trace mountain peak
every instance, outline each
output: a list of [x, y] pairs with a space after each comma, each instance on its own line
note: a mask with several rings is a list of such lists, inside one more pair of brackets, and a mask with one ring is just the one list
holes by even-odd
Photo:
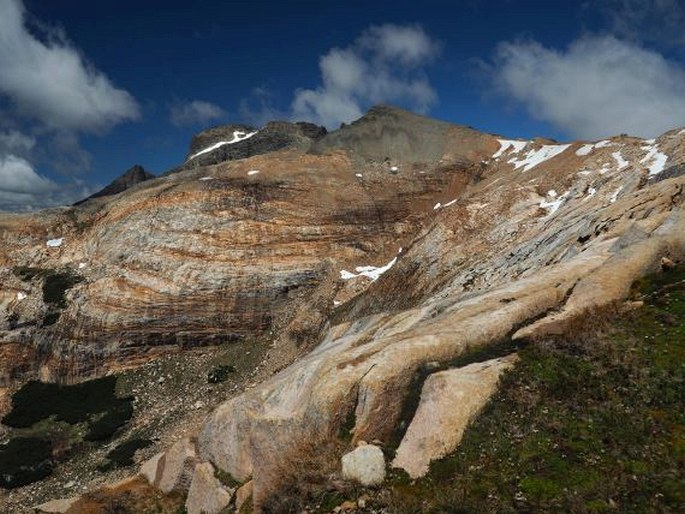
[[135, 164], [120, 176], [113, 181], [103, 189], [86, 198], [74, 204], [74, 205], [78, 205], [95, 198], [114, 195], [122, 192], [142, 182], [155, 178], [155, 176], [144, 169], [141, 165]]

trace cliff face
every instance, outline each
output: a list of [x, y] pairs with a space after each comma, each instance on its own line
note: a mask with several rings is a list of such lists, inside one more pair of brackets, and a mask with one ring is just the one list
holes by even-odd
[[[340, 268], [347, 263], [388, 261], [419, 230], [437, 195], [449, 190], [458, 195], [478, 175], [477, 159], [453, 163], [448, 155], [444, 161], [419, 168], [411, 163], [355, 163], [344, 150], [325, 155], [308, 154], [302, 149], [290, 149], [186, 171], [147, 181], [124, 195], [90, 201], [83, 206], [30, 216], [7, 216], [2, 223], [2, 280], [4, 295], [1, 339], [5, 348], [40, 348], [40, 358], [9, 358], [0, 365], [5, 383], [13, 376], [27, 378], [36, 374], [52, 380], [72, 380], [113, 367], [126, 366], [164, 351], [254, 338], [277, 327], [284, 330], [298, 305], [306, 303], [323, 283], [332, 288]], [[307, 309], [307, 321], [296, 320], [288, 333], [301, 347], [314, 344], [332, 306], [329, 299]], [[53, 272], [74, 274], [83, 279], [65, 292], [65, 302], [58, 310], [43, 299], [45, 275]], [[481, 135], [480, 157], [486, 157], [497, 144], [491, 136]], [[286, 130], [320, 136], [309, 124], [287, 124]], [[35, 269], [31, 276], [20, 273], [23, 268]], [[450, 131], [448, 124], [438, 124], [440, 131]], [[217, 143], [203, 139], [194, 146]]]
[[[198, 457], [244, 481], [250, 477], [257, 509], [279, 490], [282, 466], [301, 460], [307, 440], [338, 452], [335, 433], [351, 429], [352, 442], [379, 440], [389, 446], [403, 420], [403, 405], [417, 378], [456, 367], [468, 351], [560, 331], [587, 309], [625, 300], [633, 281], [664, 263], [682, 259], [685, 252], [684, 175], [685, 131], [672, 131], [655, 140], [620, 137], [598, 142], [559, 145], [546, 140], [512, 141], [381, 105], [356, 122], [326, 136], [303, 124], [281, 127], [299, 142], [276, 151], [252, 146], [266, 130], [250, 135], [251, 127], [234, 126], [198, 137], [182, 170], [147, 182], [117, 197], [30, 216], [6, 216], [0, 223], [1, 298], [0, 369], [6, 386], [33, 376], [66, 381], [139, 363], [160, 354], [194, 346], [249, 341], [267, 333], [273, 343], [257, 387], [232, 398], [213, 412], [199, 432]], [[44, 293], [48, 278], [57, 274], [65, 284], [63, 303]]]

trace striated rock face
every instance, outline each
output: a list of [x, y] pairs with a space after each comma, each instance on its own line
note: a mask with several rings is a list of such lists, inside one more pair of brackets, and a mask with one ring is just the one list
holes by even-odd
[[[310, 353], [257, 388], [226, 402], [209, 418], [199, 437], [199, 453], [240, 480], [252, 477], [256, 508], [276, 491], [274, 460], [299, 460], [299, 441], [310, 440], [316, 434], [330, 434], [331, 442], [352, 412], [354, 417], [353, 439], [391, 441], [411, 385], [433, 367], [448, 368], [475, 348], [564, 330], [564, 325], [587, 310], [623, 300], [636, 278], [660, 268], [663, 256], [678, 262], [685, 252], [684, 177], [649, 181], [661, 172], [649, 156], [658, 150], [674, 165], [682, 162], [685, 140], [682, 133], [669, 133], [653, 142], [620, 137], [600, 144], [554, 145], [541, 141], [496, 144], [480, 181], [460, 194], [437, 196], [432, 223], [403, 250], [392, 267], [373, 283], [363, 276], [364, 268], [349, 281], [365, 281], [366, 289], [337, 308], [322, 342]], [[472, 391], [473, 396], [486, 396], [493, 386], [486, 380]], [[468, 406], [460, 416], [468, 416]]]
[[[356, 165], [344, 151], [329, 155], [309, 155], [300, 150], [288, 150], [186, 171], [144, 182], [124, 195], [96, 199], [77, 208], [47, 211], [29, 216], [9, 215], [0, 219], [0, 306], [0, 376], [5, 384], [37, 376], [47, 380], [72, 380], [139, 363], [163, 353], [190, 347], [277, 336], [289, 340], [294, 354], [315, 344], [333, 306], [331, 298], [343, 284], [337, 281], [339, 269], [348, 264], [381, 264], [391, 259], [421, 228], [437, 195], [461, 193], [476, 178], [475, 164], [445, 162], [419, 168], [408, 165], [396, 174], [383, 165]], [[59, 309], [43, 300], [46, 271], [70, 272], [83, 279], [64, 292], [64, 303]], [[483, 146], [497, 146], [492, 137], [482, 134]], [[308, 125], [295, 125], [298, 131], [308, 134], [315, 129]], [[30, 276], [17, 271], [23, 266], [39, 270]]]
[[[634, 280], [669, 261], [680, 262], [685, 252], [684, 177], [678, 171], [685, 161], [685, 132], [672, 131], [653, 141], [622, 137], [599, 142], [558, 145], [547, 140], [511, 141], [382, 106], [350, 125], [319, 139], [298, 133], [307, 139], [278, 152], [240, 154], [237, 144], [249, 149], [263, 131], [248, 137], [230, 135], [239, 140], [202, 154], [217, 160], [149, 181], [119, 196], [91, 201], [79, 208], [48, 211], [30, 216], [4, 216], [0, 221], [0, 372], [9, 385], [33, 376], [66, 381], [138, 363], [163, 353], [200, 345], [268, 339], [272, 346], [264, 368], [281, 371], [221, 405], [205, 422], [198, 436], [198, 456], [186, 460], [183, 469], [204, 460], [242, 482], [251, 478], [255, 510], [279, 492], [278, 473], [284, 463], [302, 463], [303, 442], [326, 440], [338, 452], [341, 428], [352, 434], [351, 443], [376, 440], [394, 451], [399, 427], [416, 417], [406, 409], [411, 392], [420, 390], [434, 371], [462, 368], [478, 349], [561, 331], [586, 310], [626, 299]], [[83, 280], [63, 292], [63, 300], [45, 294], [46, 270], [77, 273]], [[492, 389], [492, 380], [476, 383], [469, 395], [483, 400]], [[145, 468], [160, 487], [162, 458]], [[471, 407], [465, 404], [458, 417], [468, 419]]]

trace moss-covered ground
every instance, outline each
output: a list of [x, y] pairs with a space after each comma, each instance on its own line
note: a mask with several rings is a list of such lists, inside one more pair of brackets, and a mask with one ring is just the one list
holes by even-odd
[[390, 512], [580, 512], [685, 512], [685, 267], [640, 280], [634, 290], [634, 298], [646, 301], [644, 306], [627, 312], [618, 308], [586, 313], [565, 336], [533, 341], [519, 352], [521, 362], [503, 378], [500, 391], [469, 428], [457, 452], [433, 464], [427, 477], [414, 482], [395, 472], [389, 487], [376, 496], [375, 503]]

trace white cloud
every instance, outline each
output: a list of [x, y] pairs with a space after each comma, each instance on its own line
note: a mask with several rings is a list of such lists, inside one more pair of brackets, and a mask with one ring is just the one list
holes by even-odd
[[0, 191], [7, 193], [43, 193], [54, 189], [56, 185], [52, 181], [36, 173], [31, 164], [25, 159], [10, 154], [5, 156], [0, 156]]
[[127, 92], [112, 85], [108, 78], [85, 60], [78, 50], [65, 40], [62, 34], [53, 30], [40, 40], [29, 31], [26, 25], [25, 10], [21, 0], [0, 0], [0, 93], [7, 97], [20, 115], [38, 121], [41, 125], [51, 129], [73, 131], [101, 132], [120, 122], [137, 119], [139, 115], [139, 108], [133, 97]]
[[654, 137], [669, 129], [685, 124], [685, 71], [659, 54], [632, 43], [619, 40], [611, 36], [585, 36], [572, 43], [565, 52], [546, 48], [534, 41], [500, 43], [496, 56], [492, 79], [501, 92], [524, 105], [533, 117], [550, 123], [575, 138], [597, 138], [624, 133], [648, 137]]
[[11, 155], [0, 156], [0, 211], [26, 212], [38, 209], [72, 204], [76, 201], [87, 197], [100, 189], [99, 185], [90, 186], [79, 180], [71, 180], [65, 183], [57, 183], [37, 173], [31, 163], [25, 159]]
[[201, 125], [222, 118], [226, 116], [226, 112], [219, 106], [209, 102], [198, 100], [194, 100], [189, 102], [173, 104], [170, 108], [169, 118], [172, 124], [178, 127], [194, 125]]
[[30, 151], [35, 146], [36, 142], [35, 138], [33, 136], [27, 135], [15, 129], [11, 129], [4, 132], [0, 132], [0, 154], [14, 152], [25, 153]]
[[361, 116], [362, 112], [371, 105], [380, 102], [406, 102], [418, 110], [424, 112], [437, 101], [437, 96], [425, 75], [424, 68], [438, 55], [439, 47], [419, 26], [385, 25], [368, 28], [353, 44], [345, 48], [334, 48], [320, 58], [319, 66], [321, 73], [322, 85], [315, 89], [301, 89], [296, 92], [292, 104], [292, 118], [316, 122], [335, 129], [339, 123], [351, 121]]

